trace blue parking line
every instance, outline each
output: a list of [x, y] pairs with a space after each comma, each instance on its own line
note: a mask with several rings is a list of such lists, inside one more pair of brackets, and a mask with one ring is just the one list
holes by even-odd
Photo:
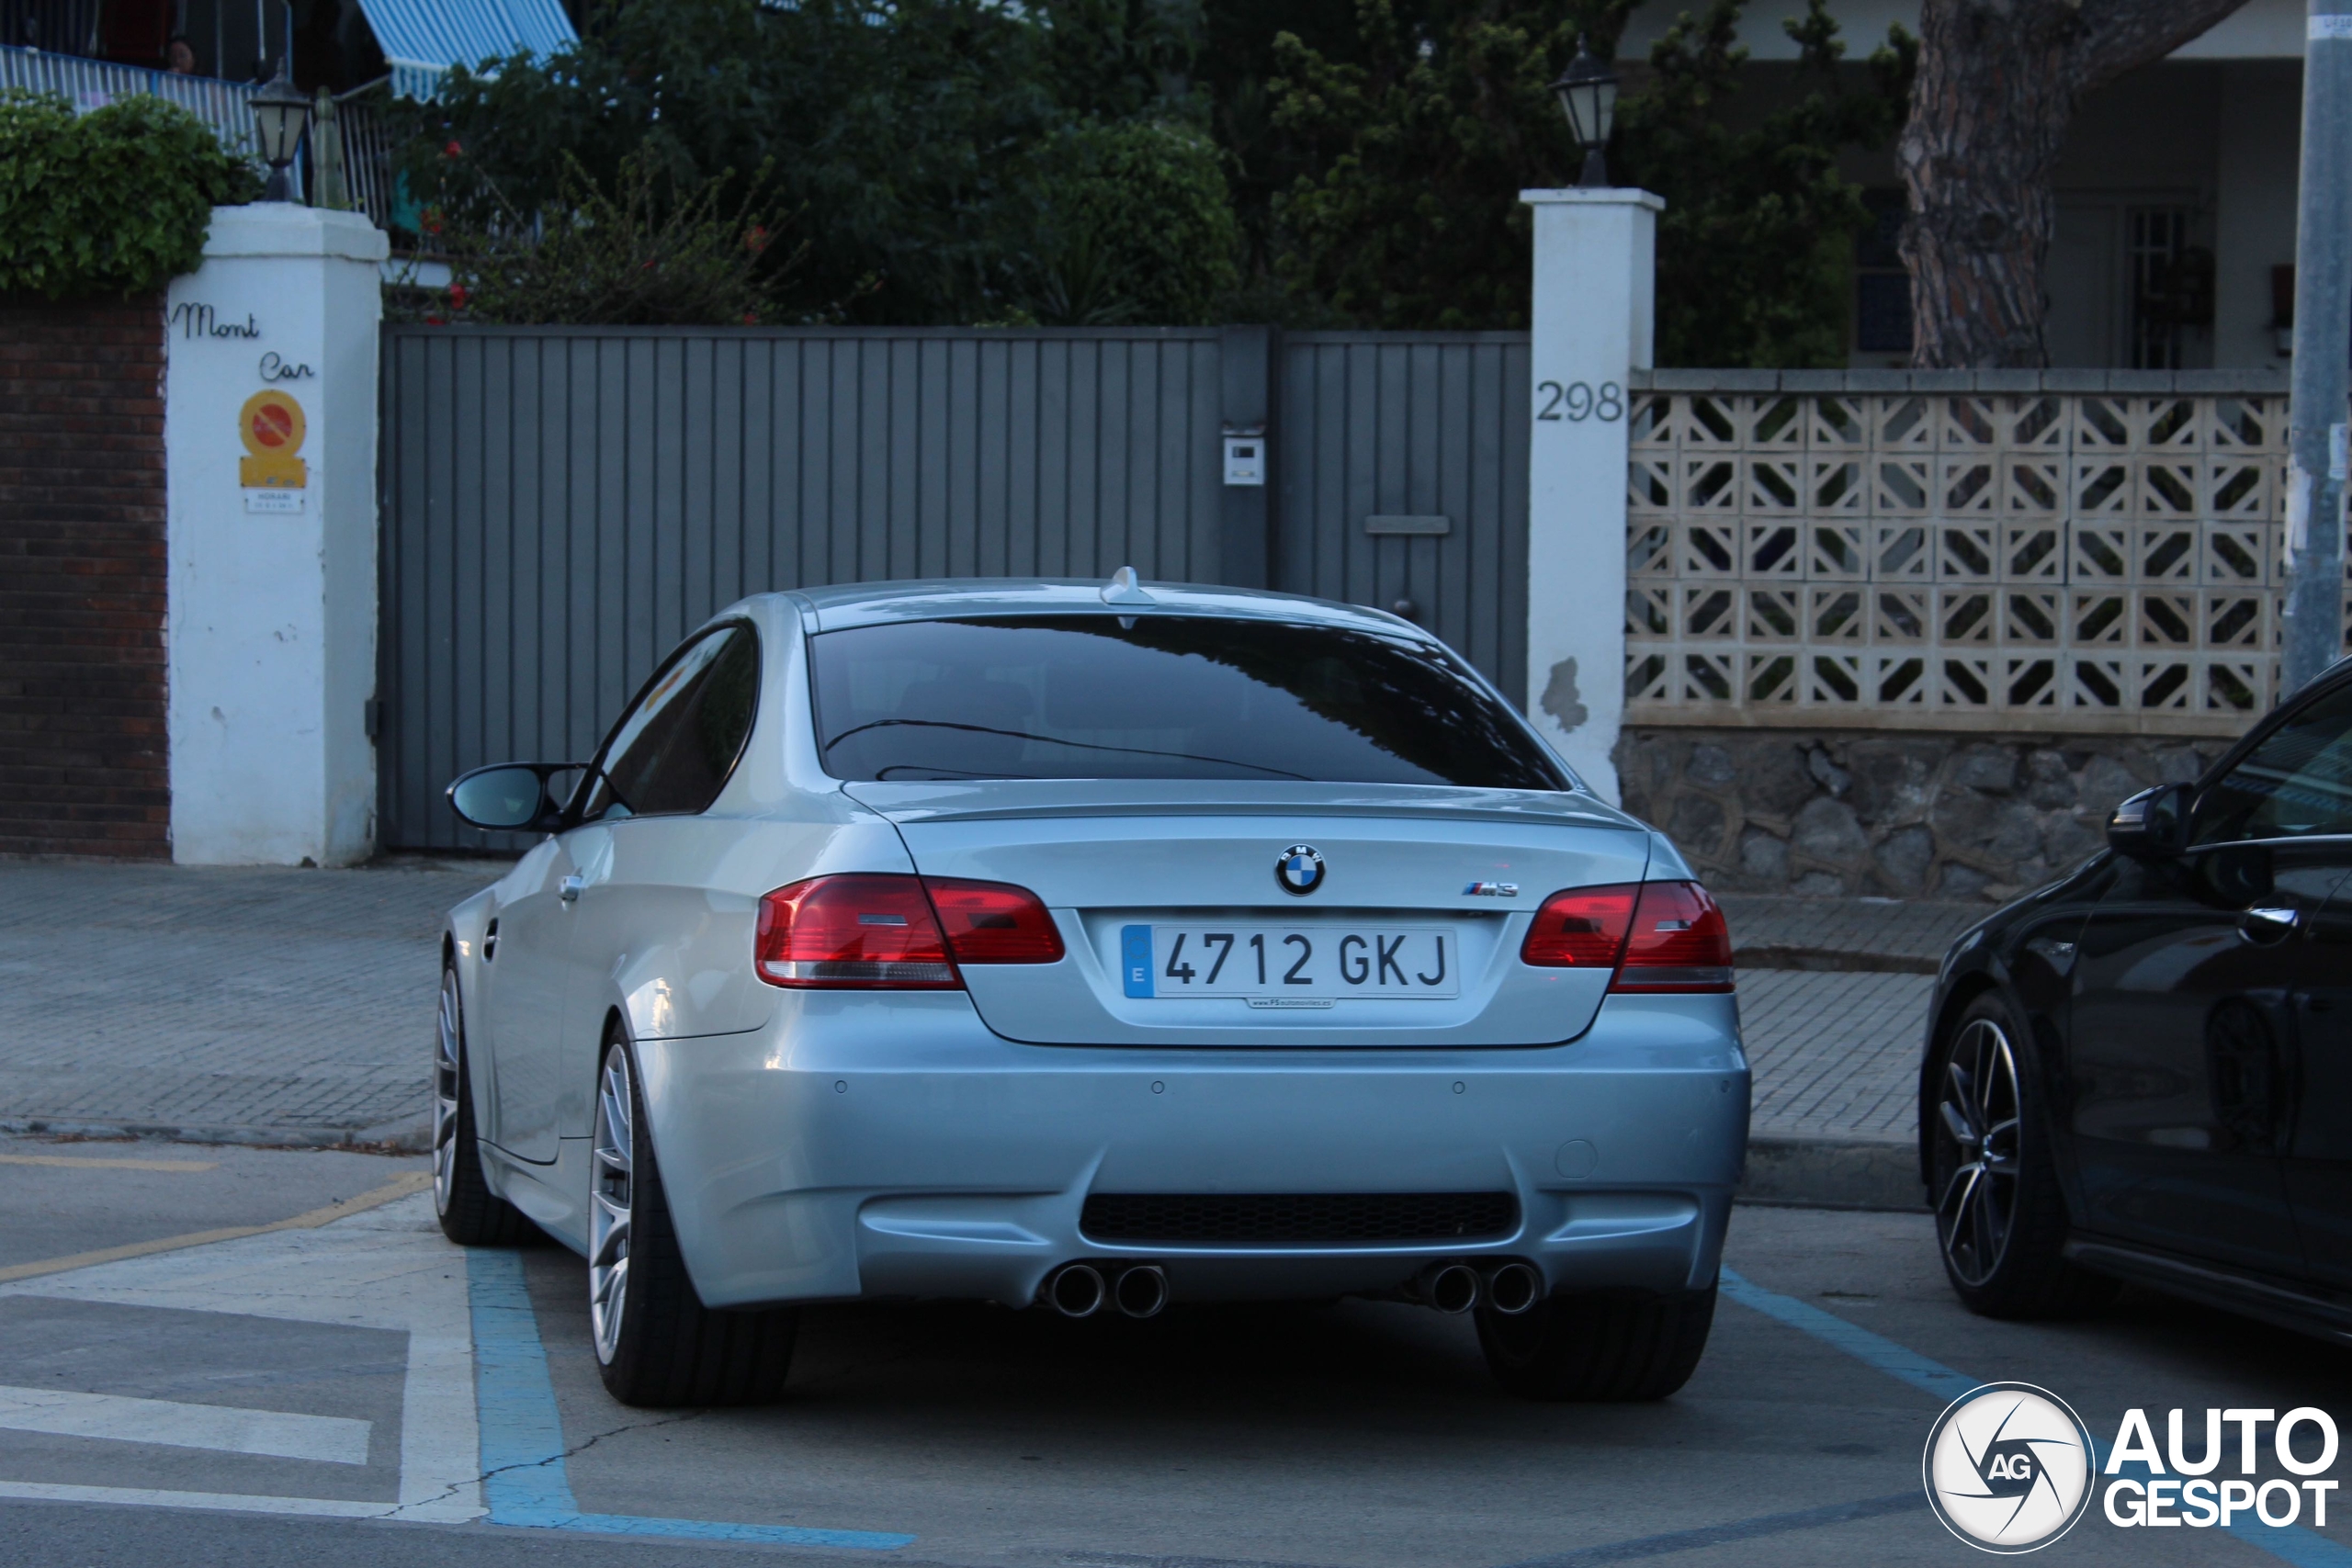
[[1897, 1494], [1611, 1542], [1512, 1564], [1507, 1568], [1595, 1568], [1825, 1527], [1854, 1520], [1925, 1509], [1924, 1498], [1917, 1491]]
[[1726, 1267], [1721, 1269], [1721, 1293], [1745, 1306], [1813, 1336], [1879, 1371], [1949, 1403], [1984, 1382], [1907, 1349], [1897, 1343], [1805, 1303], [1762, 1289]]
[[[1986, 1381], [1970, 1377], [1808, 1303], [1761, 1288], [1726, 1267], [1721, 1270], [1721, 1292], [1741, 1304], [1814, 1337], [1871, 1366], [1949, 1403]], [[2352, 1549], [2300, 1524], [2278, 1527], [2257, 1523], [2227, 1525], [2227, 1533], [2297, 1568], [2352, 1568]], [[2104, 1467], [2107, 1446], [2096, 1442], [2096, 1462]]]
[[477, 1375], [478, 1418], [484, 1496], [492, 1525], [613, 1535], [647, 1536], [856, 1550], [897, 1551], [918, 1539], [907, 1534], [759, 1525], [588, 1513], [580, 1509], [569, 1483], [560, 1421], [544, 1350], [517, 1252], [476, 1248], [466, 1255]]

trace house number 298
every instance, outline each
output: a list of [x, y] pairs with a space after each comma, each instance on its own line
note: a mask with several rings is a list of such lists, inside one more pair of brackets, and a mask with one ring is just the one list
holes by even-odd
[[1615, 382], [1602, 382], [1597, 390], [1589, 383], [1578, 381], [1565, 384], [1548, 380], [1537, 384], [1537, 391], [1544, 400], [1535, 417], [1540, 421], [1582, 422], [1594, 416], [1604, 422], [1615, 422], [1624, 417], [1623, 389]]

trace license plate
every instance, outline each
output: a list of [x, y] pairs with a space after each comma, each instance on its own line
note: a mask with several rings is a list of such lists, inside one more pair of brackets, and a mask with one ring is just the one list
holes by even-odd
[[1442, 998], [1458, 997], [1460, 963], [1455, 931], [1443, 927], [1315, 928], [1246, 925], [1178, 926], [1136, 924], [1122, 927], [1122, 965], [1125, 994], [1131, 998], [1238, 998], [1258, 1008], [1325, 1007], [1347, 998]]

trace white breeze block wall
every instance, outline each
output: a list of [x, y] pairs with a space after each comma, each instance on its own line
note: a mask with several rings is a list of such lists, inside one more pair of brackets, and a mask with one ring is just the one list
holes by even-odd
[[[165, 441], [169, 499], [169, 729], [174, 859], [184, 864], [346, 864], [372, 853], [376, 763], [365, 717], [375, 678], [377, 361], [384, 236], [361, 215], [280, 203], [215, 209], [201, 267], [172, 283], [168, 295]], [[289, 397], [294, 413], [265, 415], [261, 440], [249, 428], [250, 400], [269, 390]]]

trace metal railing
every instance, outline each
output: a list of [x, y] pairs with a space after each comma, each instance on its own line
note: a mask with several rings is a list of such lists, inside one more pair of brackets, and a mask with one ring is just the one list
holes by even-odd
[[2283, 374], [2266, 372], [1657, 372], [1635, 378], [1629, 478], [1627, 718], [1630, 723], [2233, 735], [2276, 699], [2288, 399]]
[[250, 99], [257, 88], [253, 85], [177, 73], [33, 49], [0, 46], [0, 89], [12, 88], [59, 95], [84, 114], [127, 96], [150, 93], [187, 109], [209, 125], [230, 151], [249, 156], [254, 151]]

